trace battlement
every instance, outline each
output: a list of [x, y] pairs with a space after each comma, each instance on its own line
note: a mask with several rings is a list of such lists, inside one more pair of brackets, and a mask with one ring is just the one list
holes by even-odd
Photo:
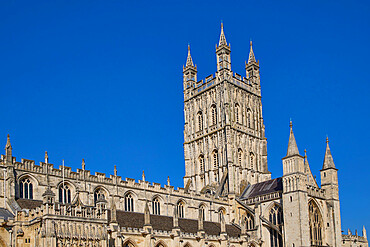
[[[15, 170], [19, 170], [28, 173], [35, 173], [45, 175], [47, 174], [51, 177], [63, 178], [67, 180], [82, 181], [90, 182], [114, 186], [128, 187], [132, 189], [138, 189], [161, 193], [169, 193], [176, 196], [183, 197], [190, 197], [202, 199], [211, 199], [223, 203], [227, 202], [227, 198], [220, 198], [216, 199], [209, 195], [205, 195], [197, 193], [194, 191], [185, 191], [185, 189], [181, 187], [175, 189], [174, 186], [168, 185], [163, 185], [159, 183], [139, 180], [136, 180], [132, 178], [126, 178], [123, 180], [121, 176], [111, 175], [107, 176], [105, 173], [95, 172], [93, 175], [90, 170], [86, 170], [78, 168], [74, 172], [71, 167], [61, 165], [56, 169], [53, 164], [40, 162], [38, 166], [34, 160], [25, 159], [21, 158], [21, 162], [17, 162], [15, 157], [13, 157]], [[5, 155], [2, 155], [1, 163], [4, 160]]]
[[235, 73], [229, 78], [225, 78], [217, 77], [217, 73], [214, 75], [212, 74], [201, 80], [190, 85], [188, 85], [187, 89], [191, 89], [192, 91], [190, 95], [184, 100], [187, 100], [210, 88], [218, 83], [224, 79], [226, 79], [233, 84], [246, 90], [249, 92], [258, 96], [261, 96], [260, 90], [255, 89], [255, 84], [254, 84], [247, 78]]
[[325, 190], [320, 188], [315, 187], [310, 185], [307, 185], [307, 191], [309, 196], [313, 197], [322, 198], [320, 199], [325, 199]]

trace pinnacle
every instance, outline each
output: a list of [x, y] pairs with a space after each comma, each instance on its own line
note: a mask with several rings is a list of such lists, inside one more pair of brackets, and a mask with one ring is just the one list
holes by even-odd
[[190, 52], [190, 45], [188, 45], [188, 52], [186, 64], [186, 67], [190, 66], [194, 66], [192, 58]]
[[221, 23], [221, 32], [219, 42], [219, 46], [226, 45], [227, 45], [226, 39], [223, 28], [223, 23]]
[[335, 168], [335, 166], [331, 152], [329, 145], [329, 141], [327, 136], [326, 141], [326, 145], [327, 143], [326, 150], [323, 164], [323, 168], [321, 169]]
[[292, 121], [290, 121], [290, 133], [288, 145], [287, 156], [296, 155], [298, 154], [299, 156], [299, 152], [296, 142], [295, 137], [293, 131]]
[[253, 51], [252, 42], [251, 40], [250, 42], [250, 51], [248, 61], [248, 63], [255, 62], [256, 62], [255, 56]]
[[5, 149], [6, 147], [6, 149], [11, 148], [10, 137], [9, 133], [7, 136], [7, 141]]

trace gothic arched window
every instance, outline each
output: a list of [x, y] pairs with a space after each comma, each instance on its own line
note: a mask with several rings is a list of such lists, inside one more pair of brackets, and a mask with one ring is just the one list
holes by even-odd
[[[282, 209], [278, 205], [274, 205], [274, 207], [272, 207], [269, 213], [269, 221], [279, 229], [281, 233], [282, 227], [283, 217], [282, 213]], [[276, 229], [270, 228], [270, 246], [273, 247], [281, 247], [283, 246], [282, 237], [281, 235]]]
[[67, 203], [71, 203], [71, 190], [69, 185], [64, 183], [62, 183], [59, 187], [59, 202], [66, 204]]
[[103, 189], [99, 188], [100, 189], [95, 190], [94, 195], [94, 203], [95, 203], [99, 200], [105, 200], [105, 193]]
[[218, 169], [218, 162], [219, 164], [218, 159], [218, 151], [216, 150], [214, 150], [213, 155], [213, 164], [214, 170]]
[[218, 212], [219, 220], [220, 224], [222, 220], [222, 218], [225, 218], [225, 215], [226, 213], [224, 208], [220, 208]]
[[217, 123], [217, 109], [215, 105], [214, 104], [211, 108], [211, 112], [212, 116], [211, 115], [212, 119], [211, 117], [212, 121], [212, 125], [216, 125]]
[[309, 220], [310, 232], [311, 246], [322, 246], [323, 244], [323, 220], [320, 212], [318, 207], [315, 202], [311, 200], [309, 203]]
[[236, 123], [240, 123], [240, 112], [239, 105], [237, 104], [235, 104], [235, 119]]
[[200, 173], [203, 174], [204, 172], [204, 156], [202, 155], [200, 155], [199, 159], [199, 163]]
[[198, 112], [197, 116], [198, 126], [198, 131], [204, 130], [203, 129], [203, 119], [202, 112]]
[[241, 168], [242, 164], [242, 157], [243, 153], [242, 149], [238, 149], [238, 164]]
[[185, 217], [184, 210], [184, 203], [183, 201], [179, 201], [177, 204], [177, 210], [178, 216], [179, 218], [183, 218]]
[[132, 193], [131, 195], [130, 193], [126, 195], [125, 198], [125, 211], [133, 212], [134, 210], [134, 199], [132, 195]]
[[248, 230], [250, 230], [254, 229], [254, 219], [253, 215], [247, 212], [245, 218], [244, 218], [246, 226], [247, 231]]
[[253, 171], [254, 168], [255, 159], [254, 161], [254, 155], [251, 151], [250, 156], [250, 167]]
[[201, 216], [204, 222], [205, 220], [205, 207], [206, 206], [202, 205], [199, 207], [199, 211]]
[[247, 127], [250, 128], [252, 127], [251, 122], [252, 124], [252, 116], [251, 111], [248, 107], [247, 112]]
[[123, 247], [134, 247], [135, 245], [129, 240], [127, 240], [123, 245]]
[[157, 197], [153, 199], [152, 204], [152, 210], [153, 214], [158, 215], [160, 215], [160, 201], [158, 197]]
[[33, 185], [29, 177], [27, 177], [22, 179], [21, 179], [19, 183], [20, 194], [20, 198], [29, 199], [33, 199]]

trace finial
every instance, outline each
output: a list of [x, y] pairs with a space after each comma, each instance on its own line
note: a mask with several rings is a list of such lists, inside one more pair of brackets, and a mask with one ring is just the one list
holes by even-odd
[[11, 149], [10, 136], [8, 133], [7, 138], [6, 149], [10, 147]]
[[114, 167], [114, 176], [117, 176], [117, 168], [115, 164]]
[[48, 164], [48, 153], [49, 152], [45, 151], [45, 163]]
[[329, 139], [327, 135], [326, 140], [327, 145], [329, 143]]
[[190, 43], [188, 43], [188, 51], [190, 51]]
[[307, 156], [307, 150], [306, 149], [304, 150], [305, 156], [306, 158]]
[[82, 170], [85, 170], [85, 161], [86, 160], [82, 159]]
[[291, 129], [293, 126], [291, 118], [290, 121], [290, 125], [289, 125]]
[[252, 40], [250, 40], [250, 45], [252, 48]]
[[142, 176], [142, 181], [145, 181], [145, 174], [143, 169]]

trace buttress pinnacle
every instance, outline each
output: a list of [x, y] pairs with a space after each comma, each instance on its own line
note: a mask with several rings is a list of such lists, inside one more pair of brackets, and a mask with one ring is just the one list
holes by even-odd
[[334, 163], [333, 159], [329, 145], [329, 141], [327, 137], [326, 142], [327, 143], [326, 150], [323, 164], [323, 168], [321, 169], [336, 168]]
[[195, 67], [194, 66], [193, 62], [190, 52], [190, 45], [188, 45], [188, 55], [187, 56], [186, 67], [191, 66]]
[[293, 127], [292, 122], [291, 120], [290, 123], [290, 133], [288, 145], [287, 156], [296, 155], [298, 154], [299, 156], [299, 152], [296, 142], [292, 127]]
[[5, 149], [12, 148], [10, 140], [10, 136], [8, 133], [7, 137], [7, 141]]
[[252, 42], [251, 40], [250, 42], [250, 51], [248, 61], [248, 63], [255, 62], [256, 62], [255, 56], [253, 51]]
[[219, 46], [226, 45], [227, 45], [226, 39], [223, 28], [223, 23], [221, 23], [221, 32], [219, 42]]

